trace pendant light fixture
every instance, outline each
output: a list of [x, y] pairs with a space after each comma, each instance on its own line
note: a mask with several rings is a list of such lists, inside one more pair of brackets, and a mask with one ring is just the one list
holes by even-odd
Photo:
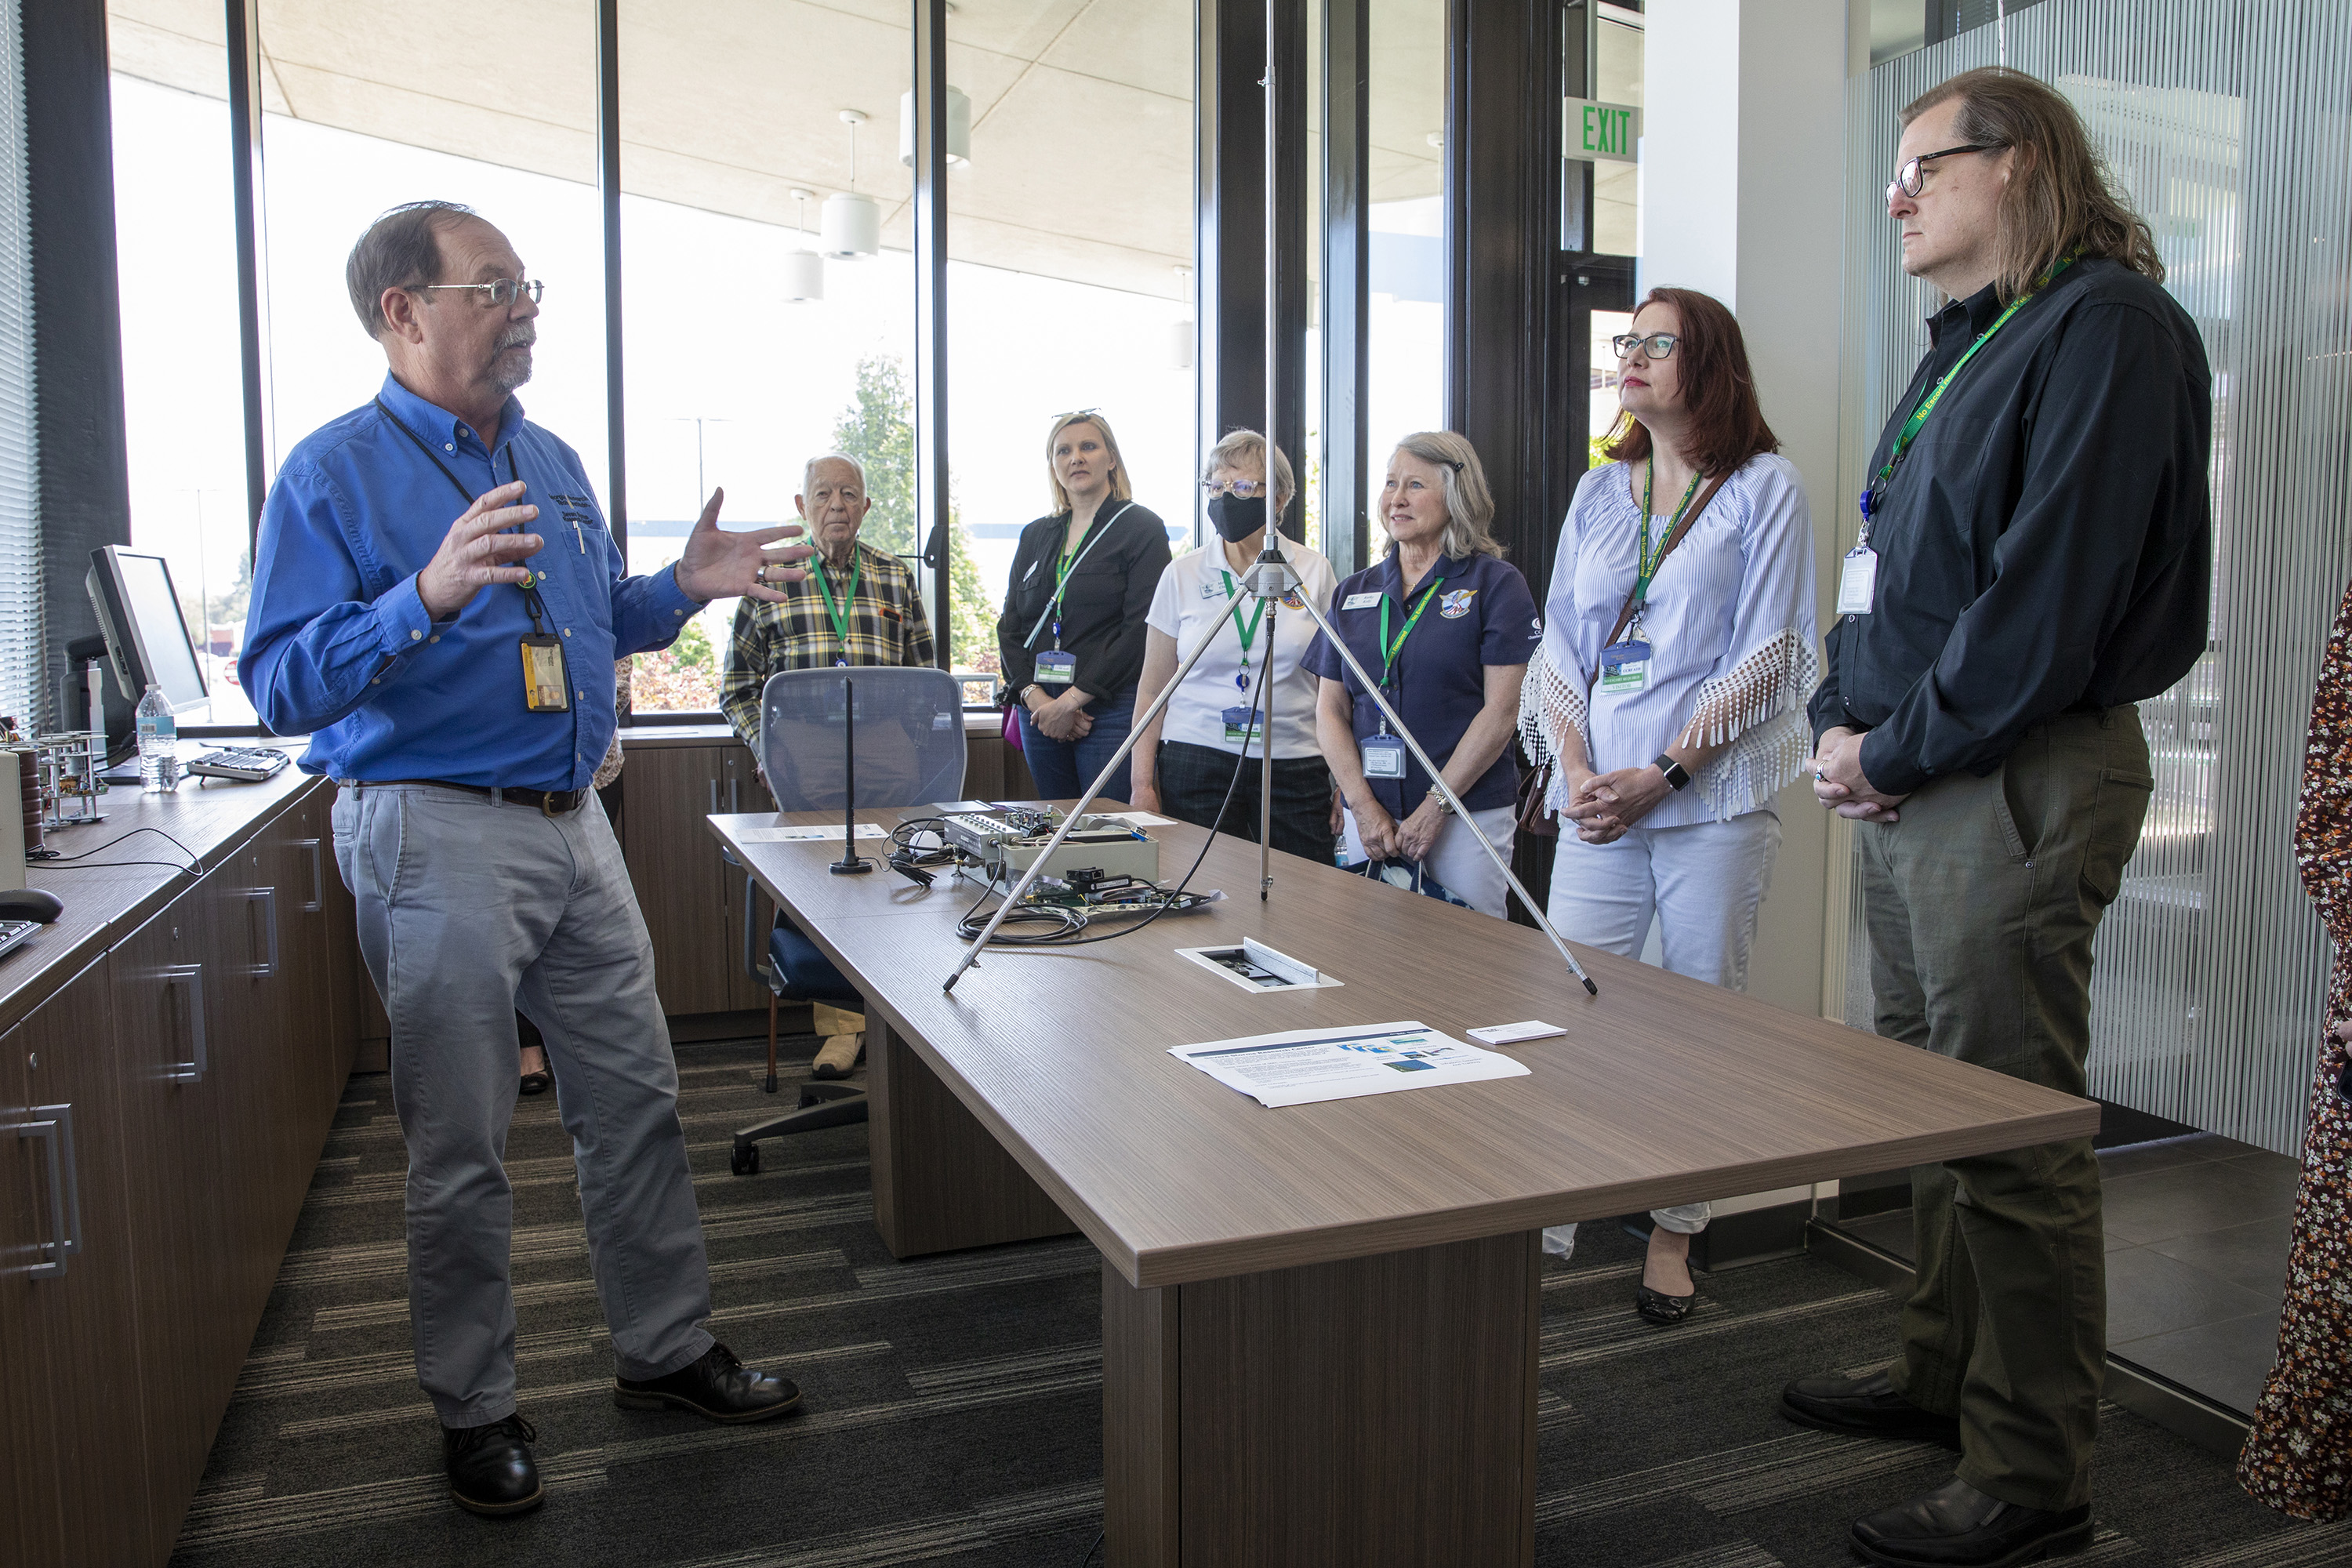
[[873, 198], [856, 193], [856, 127], [869, 117], [860, 110], [844, 109], [839, 117], [848, 126], [850, 142], [849, 188], [828, 197], [823, 205], [821, 223], [823, 254], [832, 259], [847, 260], [871, 258], [878, 253], [879, 211]]
[[809, 247], [805, 221], [805, 205], [814, 194], [803, 188], [794, 188], [789, 193], [796, 204], [795, 229], [801, 246], [784, 256], [782, 280], [782, 297], [789, 302], [821, 301], [824, 298], [824, 269], [822, 258]]
[[[971, 158], [971, 110], [970, 98], [963, 90], [950, 84], [946, 90], [947, 163], [952, 166], [968, 165]], [[913, 90], [901, 93], [898, 148], [901, 163], [912, 168], [915, 155], [915, 109]]]

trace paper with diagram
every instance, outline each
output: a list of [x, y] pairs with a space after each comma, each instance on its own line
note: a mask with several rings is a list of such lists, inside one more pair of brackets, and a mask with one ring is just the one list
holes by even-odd
[[1170, 1048], [1170, 1054], [1272, 1109], [1396, 1091], [1528, 1075], [1530, 1069], [1520, 1062], [1438, 1033], [1415, 1020], [1357, 1027], [1295, 1030]]

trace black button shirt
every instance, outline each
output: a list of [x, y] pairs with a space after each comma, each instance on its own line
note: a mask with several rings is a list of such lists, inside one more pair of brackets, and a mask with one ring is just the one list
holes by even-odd
[[[1171, 559], [1165, 524], [1145, 506], [1107, 498], [1074, 554], [1083, 554], [1068, 579], [1061, 607], [1061, 648], [1076, 658], [1076, 686], [1094, 700], [1115, 699], [1137, 687], [1143, 659], [1147, 616], [1161, 573]], [[1009, 574], [1007, 599], [997, 626], [1003, 681], [1015, 695], [1034, 680], [1036, 653], [1055, 647], [1052, 616], [1031, 642], [1030, 633], [1052, 599], [1056, 586], [1056, 566], [1073, 514], [1066, 512], [1034, 521], [1024, 529]], [[1097, 542], [1093, 531], [1108, 526]]]
[[[1864, 731], [1862, 768], [1876, 789], [1899, 795], [1955, 769], [1990, 774], [2030, 726], [2072, 709], [2104, 709], [2160, 694], [2187, 673], [2206, 647], [2210, 549], [2209, 365], [2191, 320], [2159, 286], [2112, 259], [2078, 261], [2011, 319], [1958, 377], [1925, 425], [1879, 503], [1869, 542], [1880, 554], [1872, 614], [1841, 616], [1827, 637], [1826, 677], [1810, 704], [1814, 737], [1834, 725]], [[1990, 287], [1929, 319], [1932, 345], [1883, 431], [1867, 472], [1877, 473], [1911, 409], [2002, 309]]]

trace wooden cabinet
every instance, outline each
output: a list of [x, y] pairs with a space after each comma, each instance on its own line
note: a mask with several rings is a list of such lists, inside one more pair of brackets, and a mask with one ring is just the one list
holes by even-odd
[[7, 1357], [23, 1356], [37, 1389], [30, 1406], [42, 1419], [11, 1441], [12, 1457], [26, 1468], [18, 1479], [29, 1562], [106, 1564], [159, 1559], [169, 1552], [154, 1542], [139, 1463], [141, 1382], [134, 1329], [133, 1247], [128, 1223], [132, 1184], [143, 1180], [144, 1167], [124, 1144], [109, 1016], [105, 959], [101, 957], [0, 1038], [14, 1090], [0, 1113], [10, 1169], [0, 1207], [22, 1226], [9, 1237]]
[[162, 1563], [169, 1555], [272, 1288], [352, 1057], [357, 1020], [332, 922], [352, 918], [331, 890], [325, 787], [312, 787], [206, 858], [213, 869], [130, 930], [0, 1036], [0, 1563]]

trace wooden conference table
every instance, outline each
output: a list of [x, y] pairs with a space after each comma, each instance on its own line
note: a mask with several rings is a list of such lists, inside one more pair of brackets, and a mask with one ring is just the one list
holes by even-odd
[[[946, 876], [927, 891], [881, 865], [862, 878], [828, 875], [840, 842], [745, 842], [744, 831], [824, 816], [713, 816], [711, 829], [866, 997], [874, 1197], [878, 1228], [897, 1257], [1082, 1231], [1103, 1255], [1105, 1508], [1109, 1563], [1122, 1568], [1210, 1564], [1529, 1564], [1533, 1558], [1540, 1227], [2075, 1137], [2096, 1130], [2096, 1105], [1591, 950], [1578, 952], [1601, 991], [1588, 999], [1540, 933], [1279, 854], [1270, 902], [1256, 899], [1257, 848], [1220, 838], [1192, 886], [1230, 898], [1112, 942], [1066, 949], [991, 950], [949, 994], [940, 986], [962, 951], [954, 928], [976, 890]], [[1167, 1054], [1170, 1047], [1288, 1029], [1417, 1020], [1450, 1035], [1536, 1017], [1568, 1033], [1509, 1049], [1532, 1076], [1270, 1110]], [[1295, 994], [1253, 994], [1172, 950], [1238, 942], [1252, 935], [1345, 983]], [[1202, 829], [1153, 827], [1171, 879], [1200, 852]], [[916, 812], [860, 812], [885, 826]]]

